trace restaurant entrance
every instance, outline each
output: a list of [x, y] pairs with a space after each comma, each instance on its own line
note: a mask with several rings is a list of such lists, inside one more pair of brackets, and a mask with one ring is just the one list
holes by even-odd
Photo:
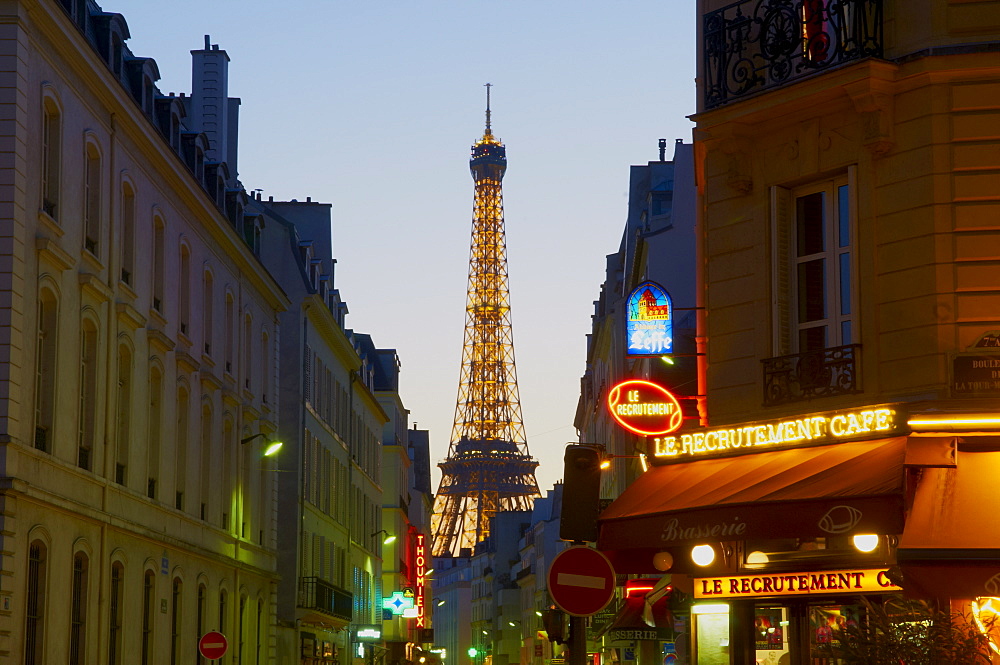
[[789, 602], [783, 598], [781, 602], [740, 600], [727, 603], [693, 605], [695, 654], [692, 662], [698, 665], [727, 665], [744, 662], [760, 665], [843, 665], [835, 655], [843, 631], [857, 626], [864, 616], [864, 606], [858, 597]]

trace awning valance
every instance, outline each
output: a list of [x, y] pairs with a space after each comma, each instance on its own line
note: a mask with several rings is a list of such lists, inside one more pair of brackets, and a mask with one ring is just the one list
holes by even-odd
[[906, 437], [883, 439], [777, 451], [655, 467], [640, 476], [600, 515], [598, 548], [611, 556], [618, 571], [649, 569], [652, 552], [690, 543], [790, 537], [826, 536], [859, 533], [900, 534], [903, 528], [903, 498]]
[[1000, 451], [959, 451], [957, 468], [929, 468], [921, 473], [897, 552], [897, 559], [903, 573], [903, 587], [907, 594], [922, 597], [973, 598], [977, 596], [1000, 596], [1000, 523], [995, 510], [998, 483], [1000, 479]]

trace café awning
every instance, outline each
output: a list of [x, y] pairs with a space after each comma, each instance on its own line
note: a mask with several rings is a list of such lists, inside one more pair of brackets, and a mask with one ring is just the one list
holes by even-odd
[[969, 449], [959, 448], [957, 467], [924, 469], [917, 483], [911, 508], [898, 546], [897, 557], [903, 576], [903, 587], [908, 595], [927, 598], [936, 597], [974, 598], [978, 596], [1000, 596], [1000, 523], [995, 508], [1000, 476], [1000, 451], [984, 449], [969, 443]]
[[654, 467], [638, 478], [599, 517], [598, 548], [608, 554], [619, 573], [652, 571], [652, 554], [674, 546], [708, 542], [791, 537], [815, 537], [858, 533], [901, 534], [903, 527], [903, 500], [906, 436], [884, 439], [782, 450]]

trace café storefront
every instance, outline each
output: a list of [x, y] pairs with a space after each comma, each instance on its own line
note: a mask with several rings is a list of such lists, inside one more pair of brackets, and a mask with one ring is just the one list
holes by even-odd
[[702, 665], [758, 663], [798, 665], [837, 665], [830, 653], [841, 631], [861, 621], [867, 604], [879, 605], [905, 596], [941, 600], [962, 611], [990, 606], [989, 598], [1000, 596], [1000, 522], [993, 515], [996, 478], [1000, 478], [1000, 418], [995, 414], [951, 416], [908, 412], [902, 404], [875, 406], [647, 438], [651, 465], [600, 517], [598, 547], [611, 559], [618, 574], [669, 574], [673, 613], [689, 613], [691, 663]]

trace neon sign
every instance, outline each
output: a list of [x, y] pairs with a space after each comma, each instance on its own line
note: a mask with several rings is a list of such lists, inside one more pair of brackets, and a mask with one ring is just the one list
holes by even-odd
[[627, 341], [626, 356], [658, 356], [672, 353], [672, 305], [670, 295], [655, 282], [647, 281], [634, 289], [629, 296], [627, 304], [626, 335]]
[[840, 593], [902, 592], [902, 588], [892, 582], [884, 569], [854, 570], [793, 573], [781, 573], [728, 577], [694, 579], [694, 595], [696, 599], [802, 595]]
[[678, 429], [682, 425], [683, 415], [679, 402], [671, 393], [658, 384], [643, 380], [631, 379], [619, 383], [612, 387], [608, 395], [608, 408], [613, 418], [623, 427], [637, 434], [648, 436], [666, 434]]
[[753, 423], [726, 428], [719, 428], [695, 431], [677, 436], [657, 437], [652, 440], [653, 458], [659, 461], [676, 461], [708, 456], [728, 456], [759, 452], [766, 449], [785, 448], [860, 439], [889, 434], [901, 429], [895, 410], [885, 407], [877, 407], [819, 414], [794, 419]]
[[416, 574], [416, 580], [414, 596], [415, 613], [411, 615], [403, 615], [409, 618], [416, 618], [416, 628], [425, 628], [425, 623], [424, 606], [426, 587], [426, 558], [425, 535], [417, 532], [414, 536], [414, 566]]

